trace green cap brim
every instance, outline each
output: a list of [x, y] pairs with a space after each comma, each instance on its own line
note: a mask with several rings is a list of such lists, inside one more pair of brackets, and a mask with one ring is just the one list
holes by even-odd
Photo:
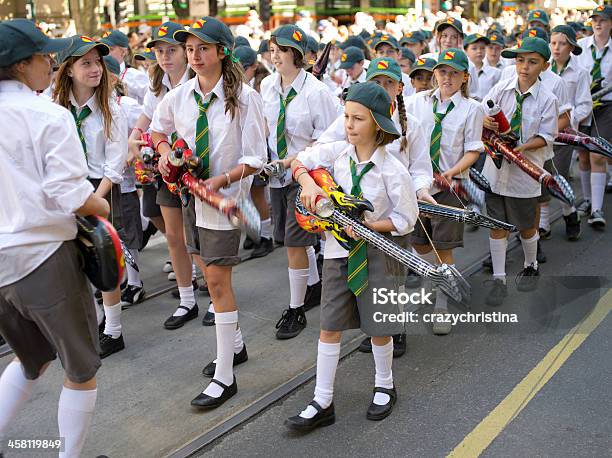
[[433, 68], [432, 71], [442, 66], [449, 66], [458, 71], [468, 71], [468, 68], [464, 68], [457, 63], [456, 63], [452, 61], [448, 61], [448, 62], [436, 64]]
[[376, 71], [372, 73], [367, 76], [367, 80], [369, 81], [375, 77], [378, 76], [386, 76], [394, 80], [394, 81], [401, 82], [402, 80], [400, 75], [399, 80], [397, 75], [394, 73], [387, 70], [376, 70]]
[[512, 49], [507, 49], [502, 51], [501, 55], [505, 58], [515, 58], [519, 54], [534, 53], [538, 54], [546, 60], [550, 59], [550, 54], [546, 56], [534, 50], [525, 50], [518, 48], [510, 48]]
[[106, 44], [101, 42], [93, 43], [84, 45], [78, 48], [72, 53], [68, 57], [74, 56], [79, 57], [83, 56], [95, 48], [99, 48], [102, 56], [108, 55], [110, 51], [110, 47]]
[[453, 28], [458, 32], [460, 33], [462, 38], [466, 37], [465, 36], [464, 32], [456, 25], [452, 23], [444, 22], [437, 27], [436, 32], [439, 32], [441, 28], [445, 27], [443, 26], [448, 26]]
[[140, 53], [136, 53], [134, 56], [135, 59], [140, 61], [149, 60], [156, 60], [156, 55], [152, 52], [142, 52]]
[[194, 30], [179, 30], [174, 33], [173, 37], [176, 41], [184, 43], [186, 42], [188, 35], [192, 35], [204, 42], [212, 44], [216, 44], [220, 42], [205, 34]]
[[414, 68], [414, 66], [409, 73], [408, 75], [411, 79], [413, 77], [414, 73], [421, 70], [426, 71], [430, 73], [433, 73], [433, 68], [425, 67], [418, 67]]
[[159, 38], [152, 40], [146, 44], [146, 48], [150, 48], [154, 47], [155, 43], [160, 41], [163, 42], [167, 43], [171, 45], [177, 45], [181, 43], [171, 37], [161, 37], [163, 38]]
[[287, 47], [291, 47], [299, 51], [302, 56], [304, 56], [304, 50], [297, 44], [289, 39], [280, 37], [274, 37], [276, 42], [279, 46]]
[[58, 39], [50, 39], [42, 48], [38, 53], [41, 54], [50, 54], [59, 52], [69, 47], [72, 43], [72, 38], [62, 38]]
[[339, 66], [340, 69], [345, 69], [345, 70], [350, 68], [354, 65], [360, 61], [348, 61], [348, 60], [346, 61], [341, 63]]
[[392, 135], [398, 138], [401, 136], [396, 127], [393, 121], [389, 118], [381, 114], [369, 110], [372, 116], [376, 123], [381, 129], [387, 133]]

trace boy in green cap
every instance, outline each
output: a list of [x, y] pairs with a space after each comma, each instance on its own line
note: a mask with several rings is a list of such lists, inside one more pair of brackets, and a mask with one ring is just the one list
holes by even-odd
[[493, 67], [484, 65], [484, 61], [486, 54], [486, 48], [491, 43], [488, 37], [478, 34], [474, 34], [467, 36], [464, 40], [464, 49], [470, 61], [470, 66], [474, 68], [474, 72], [477, 76], [478, 80], [478, 92], [469, 94], [480, 101], [484, 98], [489, 91], [499, 80], [501, 76], [501, 71]]
[[545, 10], [537, 9], [538, 10], [533, 10], [529, 12], [527, 19], [527, 28], [533, 28], [538, 27], [543, 29], [548, 32], [550, 31], [549, 24], [549, 19], [548, 15]]
[[[346, 227], [347, 234], [352, 238], [350, 252], [341, 247], [329, 231], [325, 251], [320, 330], [318, 346], [316, 384], [313, 401], [299, 414], [287, 419], [285, 423], [289, 429], [305, 432], [335, 423], [335, 411], [333, 401], [335, 376], [339, 360], [342, 332], [351, 329], [360, 329], [372, 338], [372, 350], [375, 368], [374, 394], [366, 415], [369, 420], [378, 421], [390, 415], [397, 398], [392, 371], [393, 347], [391, 336], [404, 331], [401, 323], [382, 323], [375, 317], [400, 313], [398, 304], [373, 305], [373, 289], [388, 285], [392, 287], [393, 279], [387, 267], [384, 254], [359, 241], [350, 227]], [[382, 87], [372, 82], [355, 84], [348, 91], [345, 107], [345, 125], [348, 141], [316, 145], [300, 153], [292, 165], [294, 178], [302, 188], [300, 200], [309, 211], [313, 211], [317, 199], [328, 196], [315, 182], [307, 171], [322, 168], [329, 170], [337, 184], [354, 195], [361, 195], [373, 204], [375, 212], [366, 212], [364, 223], [371, 229], [390, 237], [391, 231], [401, 236], [409, 233], [415, 225], [418, 214], [415, 193], [408, 171], [396, 157], [385, 153], [385, 145], [400, 137], [400, 133], [391, 119], [392, 107], [391, 100]]]
[[[583, 53], [577, 56], [579, 63], [590, 72], [591, 84], [598, 87], [604, 87], [612, 85], [612, 40], [610, 36], [612, 29], [612, 6], [606, 5], [601, 5], [594, 10], [590, 18], [593, 34], [578, 41], [578, 45], [583, 49]], [[585, 200], [579, 207], [579, 211], [589, 216], [588, 223], [595, 228], [604, 229], [606, 222], [603, 212], [603, 199], [606, 188], [606, 165], [612, 169], [611, 163], [606, 164], [606, 159], [600, 155], [582, 152], [580, 162], [581, 176], [587, 185], [582, 185], [585, 191], [590, 187], [590, 192], [584, 194]], [[612, 93], [607, 93], [600, 101], [603, 105], [593, 106], [593, 120], [587, 120], [584, 124], [584, 131], [590, 135], [602, 137], [612, 142]], [[612, 181], [607, 184], [612, 192]]]
[[344, 49], [340, 59], [340, 63], [339, 68], [345, 71], [347, 75], [337, 92], [338, 96], [345, 89], [356, 83], [366, 81], [366, 73], [364, 70], [365, 56], [362, 50], [356, 47], [349, 47]]
[[[385, 57], [393, 60], [399, 62], [402, 57], [400, 46], [396, 39], [392, 36], [387, 34], [383, 34], [376, 38], [373, 43], [373, 47], [377, 58]], [[410, 80], [407, 74], [402, 73], [403, 93], [404, 97], [408, 97], [414, 93]]]
[[489, 41], [486, 50], [486, 54], [485, 65], [496, 68], [502, 70], [506, 64], [504, 60], [501, 57], [501, 52], [506, 46], [504, 36], [497, 32], [493, 32], [488, 35]]
[[96, 374], [100, 364], [96, 316], [92, 303], [90, 284], [82, 271], [83, 260], [75, 239], [77, 232], [75, 216], [108, 215], [110, 209], [106, 200], [96, 195], [93, 186], [87, 181], [88, 169], [71, 112], [36, 94], [50, 86], [53, 60], [50, 56], [65, 49], [73, 43], [71, 39], [51, 40], [32, 22], [24, 18], [0, 22], [0, 108], [6, 128], [0, 138], [0, 159], [6, 172], [0, 182], [0, 214], [5, 215], [0, 226], [0, 281], [0, 332], [16, 355], [0, 375], [0, 437], [4, 436], [12, 421], [30, 398], [37, 382], [58, 354], [65, 374], [57, 411], [59, 434], [63, 439], [63, 455], [80, 457], [95, 409], [97, 394]]
[[437, 62], [435, 60], [427, 58], [418, 58], [409, 74], [411, 81], [416, 93], [432, 89], [432, 85], [433, 69]]
[[143, 102], [146, 90], [149, 85], [149, 79], [146, 73], [138, 70], [126, 64], [126, 60], [130, 58], [129, 40], [125, 34], [118, 30], [104, 32], [101, 41], [109, 46], [110, 50], [109, 54], [120, 63], [120, 79], [126, 86], [130, 97], [135, 98], [141, 105]]
[[[490, 92], [482, 103], [484, 107], [489, 100], [500, 106], [511, 125], [512, 131], [519, 140], [516, 150], [541, 167], [552, 152], [552, 145], [557, 134], [558, 100], [538, 77], [548, 66], [550, 50], [546, 42], [539, 38], [528, 37], [524, 39], [519, 47], [504, 50], [501, 56], [516, 59], [516, 75], [512, 78], [500, 81]], [[499, 170], [488, 156], [482, 173], [490, 180], [493, 193], [486, 195], [487, 212], [491, 217], [514, 224], [519, 232], [524, 254], [524, 267], [517, 277], [517, 290], [522, 291], [532, 291], [536, 289], [539, 276], [537, 256], [538, 234], [536, 218], [537, 199], [541, 193], [540, 184], [517, 167], [504, 161]], [[486, 303], [492, 306], [500, 306], [507, 295], [505, 265], [508, 231], [493, 229], [489, 238], [493, 269], [493, 286], [486, 298]], [[486, 128], [497, 131], [498, 125], [492, 118], [487, 116], [484, 123]]]

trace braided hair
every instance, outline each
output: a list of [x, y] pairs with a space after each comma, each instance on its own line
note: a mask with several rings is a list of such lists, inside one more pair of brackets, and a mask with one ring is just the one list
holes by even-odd
[[408, 149], [407, 130], [408, 129], [407, 122], [407, 118], [405, 104], [404, 99], [402, 93], [398, 93], [396, 99], [399, 118], [401, 130], [400, 153], [408, 153]]

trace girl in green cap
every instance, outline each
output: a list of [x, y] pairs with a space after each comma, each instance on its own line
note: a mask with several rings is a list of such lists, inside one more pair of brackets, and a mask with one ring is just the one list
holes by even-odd
[[[54, 102], [72, 111], [82, 145], [80, 154], [84, 154], [89, 168], [89, 179], [96, 189], [96, 195], [107, 199], [111, 207], [110, 221], [124, 240], [121, 214], [120, 187], [127, 158], [127, 120], [112, 94], [107, 69], [102, 60], [103, 56], [108, 54], [108, 46], [85, 36], [72, 37], [72, 46], [58, 56], [61, 65], [58, 69], [54, 91]], [[99, 325], [104, 320], [104, 329], [100, 336], [101, 357], [103, 358], [124, 348], [121, 320], [120, 286], [113, 291], [102, 293], [104, 314], [97, 308]]]
[[[287, 170], [296, 154], [316, 141], [338, 115], [338, 101], [324, 84], [303, 69], [306, 46], [306, 34], [296, 25], [284, 25], [273, 31], [269, 44], [272, 62], [277, 72], [262, 80], [261, 88], [268, 135], [267, 141], [272, 161], [280, 164]], [[317, 236], [301, 229], [294, 218], [295, 202], [298, 186], [292, 182], [290, 170], [280, 178], [270, 177], [270, 196], [274, 226], [274, 240], [283, 243], [287, 249], [290, 296], [288, 305], [277, 324], [277, 339], [288, 339], [297, 336], [306, 326], [306, 310], [319, 304], [321, 283], [317, 269], [314, 246], [317, 242]]]
[[[469, 78], [467, 57], [463, 51], [451, 48], [441, 53], [434, 69], [434, 87], [432, 91], [421, 92], [410, 98], [407, 104], [407, 111], [420, 120], [429, 141], [429, 151], [434, 173], [438, 173], [444, 181], [450, 183], [454, 179], [466, 179], [469, 168], [478, 158], [484, 146], [481, 140], [484, 114], [482, 108], [475, 100], [468, 98], [468, 90]], [[463, 246], [463, 224], [444, 219], [422, 219], [423, 224], [416, 227], [412, 237], [413, 247], [423, 258], [432, 263], [454, 265], [453, 249]], [[452, 192], [438, 189], [434, 184], [431, 195], [439, 204], [463, 208], [464, 204]], [[436, 297], [433, 313], [442, 314], [448, 311], [447, 296], [439, 293]], [[451, 331], [451, 324], [434, 319], [433, 332], [438, 335], [447, 334]]]
[[[399, 304], [374, 304], [374, 294], [381, 286], [393, 289], [393, 277], [390, 273], [383, 253], [360, 243], [351, 228], [347, 226], [346, 233], [355, 239], [350, 253], [339, 245], [335, 238], [328, 231], [323, 264], [323, 293], [321, 299], [321, 325], [318, 346], [316, 384], [313, 401], [299, 414], [288, 419], [285, 424], [292, 430], [306, 431], [333, 424], [335, 420], [333, 397], [335, 375], [339, 359], [342, 331], [358, 328], [371, 337], [375, 368], [374, 395], [367, 412], [367, 418], [374, 421], [383, 419], [390, 414], [397, 399], [397, 395], [392, 374], [393, 346], [391, 335], [403, 332], [403, 324], [395, 322], [383, 321], [382, 317], [400, 313]], [[416, 223], [418, 212], [415, 193], [409, 172], [398, 159], [386, 152], [385, 146], [399, 137], [400, 133], [391, 119], [391, 100], [383, 89], [374, 82], [354, 84], [349, 90], [346, 100], [344, 121], [348, 143], [344, 141], [316, 145], [299, 153], [292, 165], [294, 178], [302, 188], [299, 200], [313, 213], [317, 199], [328, 196], [309, 175], [308, 170], [326, 168], [342, 188], [354, 195], [362, 195], [373, 204], [374, 211], [365, 213], [364, 223], [371, 229], [389, 236], [391, 232], [401, 236], [410, 232]]]
[[[193, 277], [192, 259], [204, 271], [194, 246], [189, 250], [187, 245], [196, 245], [185, 241], [193, 241], [197, 234], [193, 227], [195, 217], [193, 209], [183, 209], [179, 197], [169, 191], [166, 185], [160, 181], [157, 186], [153, 184], [143, 186], [143, 215], [149, 218], [158, 229], [165, 234], [171, 261], [171, 265], [178, 288], [179, 306], [172, 315], [164, 323], [165, 329], [178, 329], [188, 320], [196, 317], [196, 302], [194, 290], [198, 286]], [[131, 158], [140, 156], [140, 147], [144, 144], [140, 140], [141, 135], [149, 129], [156, 108], [170, 90], [183, 84], [195, 75], [188, 66], [184, 44], [174, 39], [173, 33], [183, 29], [182, 25], [172, 22], [165, 22], [155, 31], [151, 40], [147, 43], [147, 47], [153, 50], [156, 60], [149, 72], [150, 76], [150, 84], [144, 97], [143, 112], [130, 134], [129, 143]], [[190, 315], [186, 310], [193, 310]]]
[[[98, 335], [89, 282], [82, 271], [83, 260], [75, 239], [77, 228], [74, 216], [109, 215], [109, 203], [97, 194], [87, 179], [89, 172], [71, 112], [36, 94], [49, 86], [52, 74], [52, 54], [65, 50], [72, 41], [64, 39], [53, 40], [45, 36], [31, 20], [17, 19], [0, 23], [0, 108], [5, 129], [0, 137], [0, 159], [2, 163], [0, 214], [0, 258], [3, 268], [0, 272], [0, 332], [15, 353], [14, 358], [7, 363], [0, 377], [0, 435], [6, 438], [8, 428], [35, 391], [37, 382], [58, 354], [65, 375], [57, 408], [57, 420], [65, 456], [80, 456], [94, 414], [97, 395], [96, 373], [101, 364], [96, 341]], [[49, 414], [37, 402], [37, 414]], [[38, 393], [33, 401], [40, 401]]]
[[[266, 153], [262, 104], [260, 95], [244, 82], [242, 69], [233, 53], [233, 37], [228, 27], [217, 19], [204, 17], [193, 24], [189, 29], [175, 32], [174, 39], [185, 43], [188, 61], [197, 76], [168, 93], [157, 107], [151, 125], [153, 140], [160, 154], [159, 168], [162, 175], [168, 175], [168, 157], [171, 151], [170, 135], [176, 131], [177, 138], [184, 140], [201, 160], [202, 172], [199, 177], [213, 190], [229, 197], [248, 193], [251, 181], [248, 177], [263, 168]], [[232, 284], [232, 268], [239, 263], [240, 231], [219, 211], [193, 198], [200, 251], [211, 299], [214, 305], [217, 345], [217, 358], [203, 369], [204, 376], [213, 376], [211, 383], [190, 402], [192, 406], [203, 409], [211, 409], [219, 406], [237, 393], [237, 385], [232, 366], [248, 359], [238, 322], [238, 312]], [[198, 315], [189, 310], [189, 316]]]

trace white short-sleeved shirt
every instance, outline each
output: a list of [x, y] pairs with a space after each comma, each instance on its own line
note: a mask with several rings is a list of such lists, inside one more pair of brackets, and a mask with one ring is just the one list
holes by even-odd
[[[287, 105], [285, 115], [285, 134], [287, 145], [287, 156], [297, 154], [318, 139], [321, 134], [332, 124], [340, 112], [339, 100], [330, 93], [326, 86], [311, 74], [301, 69], [292, 84], [284, 92], [281, 87], [281, 76], [277, 73], [268, 76], [261, 82], [261, 94], [264, 105], [264, 113], [267, 126], [267, 140], [272, 160], [278, 160], [276, 127], [280, 108], [280, 96], [286, 97], [292, 87], [298, 95]], [[270, 178], [270, 187], [277, 188], [287, 186], [291, 181], [291, 171], [287, 170], [283, 185], [277, 178]]]
[[592, 111], [592, 99], [590, 91], [590, 73], [580, 65], [575, 55], [570, 55], [570, 59], [560, 75], [566, 87], [570, 105], [572, 106], [571, 115], [571, 126], [576, 130], [583, 120], [589, 122]]
[[66, 241], [74, 239], [77, 231], [74, 212], [82, 206], [93, 192], [93, 186], [87, 181], [88, 169], [72, 115], [69, 111], [40, 96], [18, 81], [0, 81], [0, 109], [4, 125], [11, 127], [4, 129], [0, 139], [0, 220], [0, 276], [0, 288], [20, 280], [32, 272], [51, 256]]
[[109, 100], [112, 119], [110, 138], [106, 137], [102, 112], [97, 102], [95, 93], [83, 106], [79, 106], [71, 92], [70, 103], [76, 108], [77, 116], [86, 105], [92, 110], [91, 114], [85, 118], [81, 125], [81, 130], [85, 139], [87, 150], [87, 162], [89, 169], [89, 177], [96, 179], [108, 178], [113, 184], [121, 184], [123, 177], [123, 171], [126, 165], [128, 150], [127, 141], [128, 135], [127, 118], [113, 96]]
[[[435, 124], [433, 113], [434, 96], [438, 101], [437, 112], [445, 113], [452, 100], [454, 106], [453, 110], [448, 113], [442, 122], [441, 152], [439, 163], [441, 170], [433, 170], [433, 172], [443, 172], [451, 168], [463, 157], [466, 152], [472, 151], [479, 152], [484, 151], [484, 146], [482, 140], [482, 135], [484, 112], [479, 103], [472, 99], [467, 99], [459, 92], [455, 93], [450, 99], [444, 102], [440, 101], [440, 92], [438, 88], [434, 91], [424, 91], [416, 94], [408, 99], [406, 108], [407, 112], [420, 121], [425, 137], [428, 142], [428, 154], [430, 140]], [[464, 171], [460, 177], [468, 178], [468, 172]]]
[[[521, 137], [518, 144], [523, 144], [537, 135], [546, 141], [546, 146], [535, 150], [522, 152], [525, 157], [541, 167], [550, 155], [554, 139], [557, 135], [558, 111], [558, 100], [548, 89], [543, 81], [537, 81], [528, 91], [531, 95], [524, 99], [522, 107]], [[527, 198], [540, 196], [541, 191], [540, 183], [529, 176], [517, 166], [506, 161], [502, 161], [501, 169], [497, 169], [490, 157], [486, 157], [483, 173], [490, 182], [493, 192], [500, 195], [511, 197]], [[506, 118], [510, 121], [516, 109], [516, 98], [515, 93], [518, 89], [518, 76], [508, 80], [500, 81], [490, 92], [487, 98], [492, 100], [500, 106]]]
[[478, 93], [470, 93], [470, 97], [475, 97], [478, 101], [482, 101], [486, 96], [490, 90], [501, 78], [501, 70], [494, 67], [482, 65], [484, 66], [479, 70], [470, 62], [470, 67], [473, 67], [478, 79]]
[[[596, 54], [596, 58], [600, 58], [605, 51], [605, 49], [608, 49], [601, 61], [601, 74], [603, 79], [602, 88], [604, 88], [612, 84], [612, 38], [609, 39], [603, 49], [599, 50], [595, 44], [593, 36], [581, 38], [578, 42], [583, 51], [579, 56], [576, 56], [577, 61], [586, 69], [589, 74], [590, 82], [593, 82], [590, 74], [593, 67], [594, 62], [592, 54], [592, 50], [595, 49]], [[612, 101], [612, 92], [602, 98], [603, 101]]]
[[[157, 105], [163, 98], [168, 91], [172, 89], [171, 83], [169, 78], [167, 74], [164, 74], [162, 81], [163, 88], [158, 97], [153, 92], [150, 87], [148, 87], [144, 98], [143, 105], [143, 112], [146, 117], [150, 120], [152, 120]], [[187, 67], [177, 87], [184, 83], [190, 79], [189, 73], [191, 68]]]
[[[433, 174], [431, 162], [429, 154], [429, 140], [426, 138], [420, 123], [414, 116], [406, 113], [407, 121], [407, 138], [408, 142], [407, 151], [402, 153], [400, 149], [401, 143], [401, 138], [385, 146], [386, 151], [400, 160], [409, 171], [413, 181], [413, 185], [415, 192], [422, 188], [429, 189], [433, 181]], [[344, 125], [344, 115], [340, 115], [332, 124], [319, 138], [318, 143], [330, 143], [340, 141], [347, 141], [346, 132]], [[402, 130], [399, 120], [398, 110], [394, 110], [392, 119], [400, 134]]]
[[120, 80], [124, 83], [127, 88], [129, 96], [136, 99], [141, 104], [143, 103], [144, 97], [149, 86], [149, 79], [147, 74], [131, 67], [127, 67], [123, 61], [120, 65]]
[[[392, 155], [386, 153], [385, 149], [381, 147], [376, 150], [369, 161], [359, 161], [354, 147], [346, 142], [341, 141], [327, 144], [318, 144], [299, 153], [297, 159], [308, 169], [324, 168], [328, 170], [336, 182], [346, 192], [352, 188], [352, 180], [350, 170], [350, 157], [355, 161], [357, 174], [361, 172], [368, 162], [375, 164], [362, 178], [360, 184], [364, 197], [374, 205], [374, 212], [365, 212], [364, 216], [365, 222], [375, 222], [383, 219], [390, 218], [396, 230], [393, 235], [405, 235], [412, 231], [418, 216], [418, 209], [415, 192], [410, 174], [400, 161]], [[331, 233], [327, 233], [324, 255], [325, 259], [341, 258], [348, 257], [348, 252], [340, 246]]]
[[[247, 84], [243, 82], [239, 97], [239, 110], [233, 119], [230, 112], [225, 111], [225, 98], [222, 76], [209, 94], [202, 93], [197, 76], [167, 93], [156, 109], [151, 125], [151, 130], [168, 136], [176, 131], [178, 138], [183, 138], [195, 153], [196, 126], [199, 113], [199, 109], [193, 93], [198, 92], [203, 101], [208, 100], [214, 92], [216, 98], [209, 106], [206, 114], [209, 128], [209, 161], [210, 177], [222, 175], [240, 164], [245, 164], [256, 169], [262, 169], [267, 155], [264, 130], [264, 121], [261, 96]], [[196, 225], [207, 229], [224, 230], [235, 229], [226, 217], [217, 210], [196, 199]], [[227, 188], [218, 191], [225, 196], [234, 197], [240, 193], [248, 196], [252, 178], [246, 177]]]

